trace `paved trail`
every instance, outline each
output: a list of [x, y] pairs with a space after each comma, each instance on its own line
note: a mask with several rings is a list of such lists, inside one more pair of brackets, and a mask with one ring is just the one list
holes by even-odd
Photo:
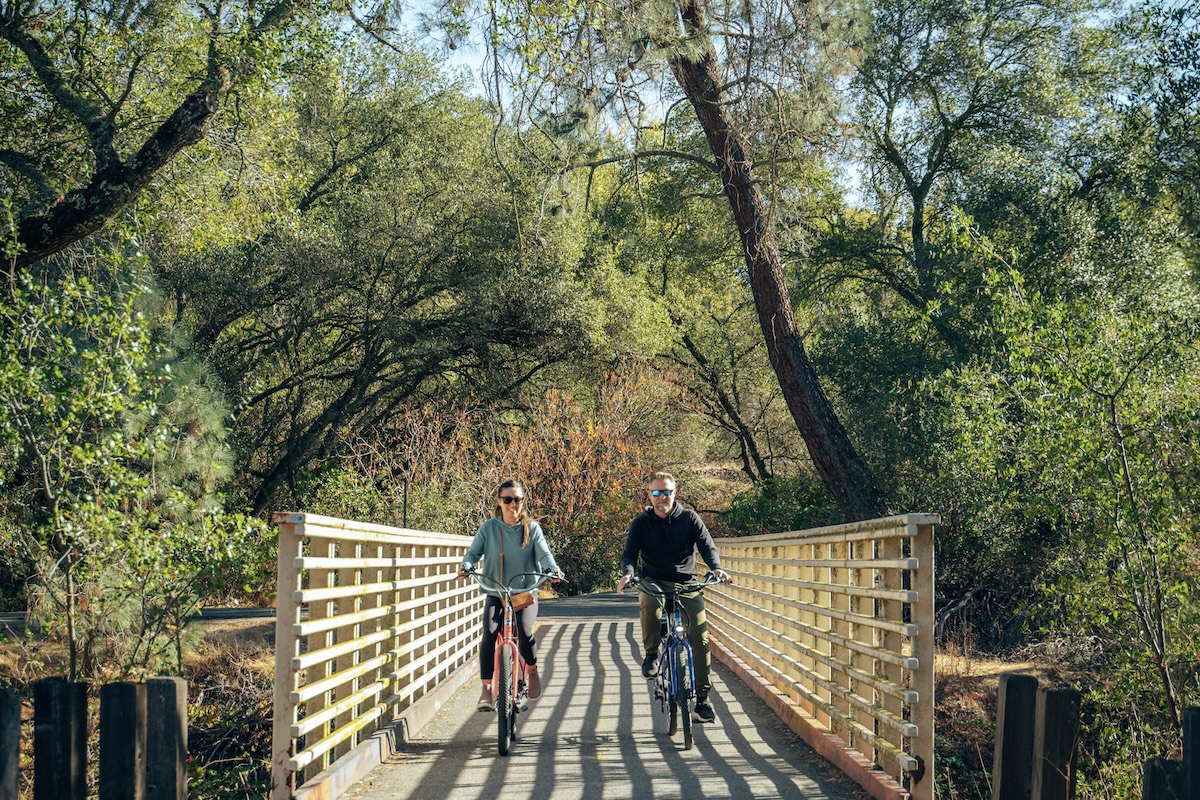
[[800, 800], [867, 800], [866, 793], [818, 756], [727, 670], [714, 662], [712, 703], [717, 715], [716, 723], [695, 726], [695, 746], [684, 751], [681, 734], [672, 737], [652, 732], [647, 680], [641, 678], [636, 594], [625, 593], [543, 601], [538, 633], [544, 695], [519, 717], [518, 738], [507, 758], [497, 755], [495, 715], [475, 712], [479, 683], [470, 681], [400, 752], [343, 796], [347, 800], [661, 800], [784, 798]]

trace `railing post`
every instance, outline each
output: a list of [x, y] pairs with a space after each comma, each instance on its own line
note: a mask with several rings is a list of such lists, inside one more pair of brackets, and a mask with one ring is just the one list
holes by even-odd
[[934, 634], [935, 562], [934, 523], [910, 524], [910, 552], [917, 560], [917, 568], [910, 572], [911, 588], [917, 592], [917, 602], [910, 604], [910, 622], [916, 625], [917, 633], [913, 642], [913, 654], [917, 659], [917, 667], [911, 673], [911, 688], [917, 692], [917, 701], [912, 704], [912, 720], [917, 726], [917, 735], [911, 745], [911, 753], [918, 761], [918, 770], [910, 775], [913, 800], [934, 800], [935, 746], [935, 649]]
[[1185, 710], [1183, 720], [1183, 762], [1184, 784], [1184, 800], [1200, 800], [1200, 707], [1192, 707]]
[[297, 565], [303, 538], [303, 523], [300, 515], [278, 513], [273, 518], [279, 528], [276, 627], [276, 645], [272, 743], [273, 758], [271, 800], [291, 800], [296, 778], [287, 765], [293, 752], [291, 730], [295, 717], [296, 704], [292, 696], [295, 686], [295, 677], [291, 661], [299, 655], [299, 641], [293, 629], [300, 621], [300, 605], [295, 595], [300, 588], [301, 572]]
[[1143, 767], [1143, 777], [1142, 800], [1176, 800], [1183, 796], [1183, 778], [1182, 761], [1164, 758], [1152, 758], [1145, 761]]
[[992, 783], [992, 800], [1024, 800], [1031, 796], [1033, 764], [1033, 732], [1035, 720], [1038, 682], [1036, 678], [1027, 675], [1003, 674], [1000, 678], [997, 707], [997, 720]]
[[83, 683], [69, 682], [62, 678], [47, 678], [34, 683], [34, 797], [40, 800], [86, 800], [86, 788], [87, 685]]
[[1032, 800], [1072, 800], [1075, 794], [1076, 776], [1076, 761], [1079, 725], [1079, 691], [1069, 688], [1042, 688], [1037, 690], [1033, 744]]
[[21, 699], [18, 693], [10, 689], [2, 689], [0, 693], [0, 800], [17, 800], [19, 784], [19, 755], [21, 712]]
[[146, 682], [146, 773], [145, 794], [146, 800], [187, 800], [187, 685], [184, 679], [177, 677], [155, 677]]
[[147, 706], [145, 684], [126, 682], [118, 682], [102, 686], [100, 692], [99, 800], [144, 800], [145, 782], [146, 710]]

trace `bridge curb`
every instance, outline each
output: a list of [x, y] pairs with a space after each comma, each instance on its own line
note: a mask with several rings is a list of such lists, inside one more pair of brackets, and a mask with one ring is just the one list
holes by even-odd
[[861, 786], [876, 800], [908, 800], [910, 793], [883, 771], [875, 768], [857, 752], [847, 747], [845, 743], [822, 727], [808, 714], [749, 665], [716, 641], [711, 640], [711, 651], [723, 664], [729, 668], [795, 732], [819, 754]]
[[478, 663], [476, 659], [470, 659], [445, 680], [438, 683], [433, 690], [404, 711], [392, 722], [373, 734], [356, 748], [340, 758], [329, 767], [295, 790], [292, 796], [293, 800], [334, 800], [390, 757], [398, 753], [403, 743], [413, 738], [441, 709], [459, 688], [474, 679], [478, 680]]

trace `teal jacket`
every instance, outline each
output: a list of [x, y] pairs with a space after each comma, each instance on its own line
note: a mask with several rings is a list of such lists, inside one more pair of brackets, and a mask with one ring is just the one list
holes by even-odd
[[[525, 548], [521, 548], [522, 525], [510, 526], [504, 523], [501, 517], [492, 517], [484, 522], [478, 530], [469, 549], [463, 558], [462, 567], [467, 569], [482, 561], [481, 572], [493, 580], [501, 582], [499, 544], [503, 541], [503, 560], [504, 574], [510, 578], [504, 582], [518, 590], [529, 589], [538, 582], [533, 576], [513, 577], [523, 572], [559, 571], [540, 524], [531, 520], [529, 543]], [[499, 597], [498, 591], [480, 584], [485, 593]]]

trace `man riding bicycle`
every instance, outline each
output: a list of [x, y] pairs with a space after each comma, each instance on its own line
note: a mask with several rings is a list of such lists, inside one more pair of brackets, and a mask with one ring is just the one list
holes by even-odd
[[[657, 472], [649, 478], [647, 488], [650, 505], [631, 522], [621, 560], [623, 574], [617, 588], [619, 594], [628, 586], [640, 558], [642, 579], [661, 589], [696, 580], [696, 550], [711, 570], [723, 583], [730, 580], [729, 574], [721, 569], [719, 555], [710, 532], [696, 511], [684, 507], [675, 500], [676, 480], [670, 473]], [[689, 623], [688, 640], [693, 650], [696, 682], [696, 703], [692, 718], [700, 722], [713, 722], [715, 715], [709, 702], [711, 661], [704, 601], [701, 592], [681, 597], [679, 602]], [[641, 594], [640, 599], [640, 620], [644, 653], [641, 673], [650, 679], [657, 674], [660, 625], [664, 600]]]

